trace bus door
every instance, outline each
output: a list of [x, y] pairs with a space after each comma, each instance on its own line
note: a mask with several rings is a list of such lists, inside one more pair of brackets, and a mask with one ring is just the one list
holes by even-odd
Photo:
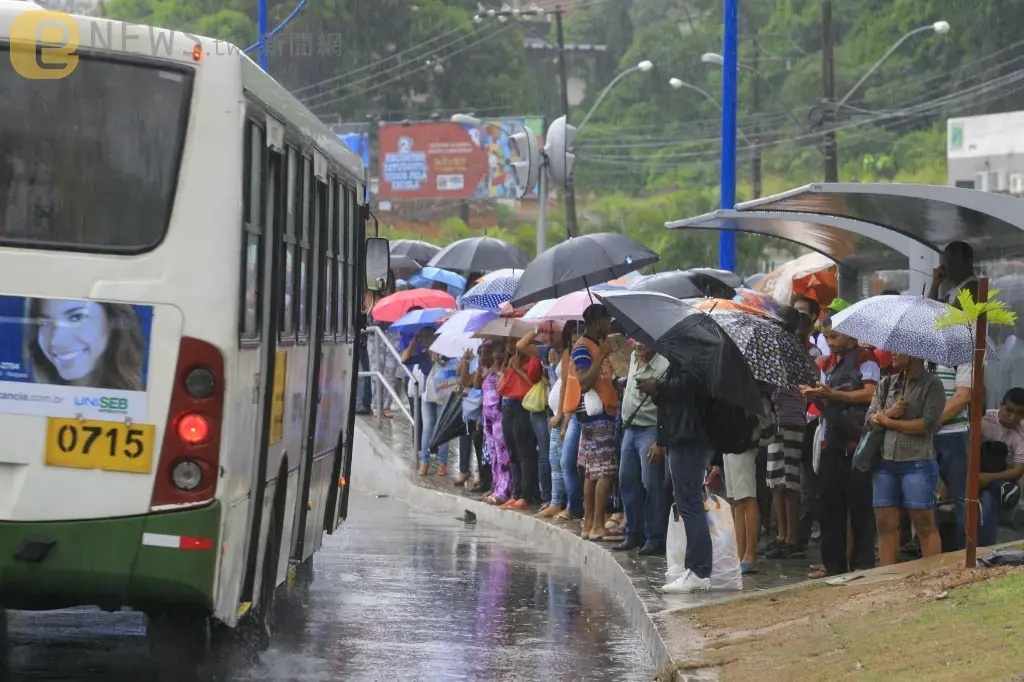
[[[256, 426], [256, 464], [254, 468], [251, 504], [252, 509], [245, 582], [241, 601], [251, 601], [259, 586], [256, 581], [265, 545], [261, 540], [269, 534], [262, 531], [270, 516], [271, 499], [265, 499], [269, 480], [277, 477], [278, 471], [270, 471], [269, 463], [277, 345], [277, 325], [279, 298], [276, 294], [281, 285], [281, 268], [277, 257], [283, 208], [280, 201], [284, 170], [284, 125], [268, 115], [266, 121], [265, 174], [263, 180], [264, 210], [264, 229], [259, 244], [259, 276], [266, 285], [259, 288], [259, 308], [263, 314], [258, 315], [259, 370], [254, 378], [253, 400], [257, 415]], [[276, 484], [287, 485], [285, 479]]]

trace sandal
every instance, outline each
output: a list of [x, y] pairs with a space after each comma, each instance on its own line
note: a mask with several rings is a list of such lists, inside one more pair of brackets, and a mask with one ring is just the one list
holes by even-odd
[[755, 565], [750, 563], [743, 562], [741, 565], [741, 574], [746, 575], [755, 574], [759, 572]]
[[807, 574], [808, 579], [820, 579], [828, 577], [828, 573], [824, 570], [815, 570]]
[[435, 474], [439, 477], [446, 477], [448, 472], [446, 463], [440, 463]]

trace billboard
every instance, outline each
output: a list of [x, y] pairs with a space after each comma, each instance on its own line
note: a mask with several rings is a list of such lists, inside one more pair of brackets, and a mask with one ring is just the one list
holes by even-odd
[[147, 414], [146, 395], [150, 338], [153, 314], [153, 307], [80, 300], [69, 300], [0, 295], [0, 413], [72, 418], [145, 421]]
[[481, 120], [480, 124], [444, 122], [382, 125], [380, 129], [380, 151], [379, 194], [382, 199], [391, 200], [414, 199], [518, 199], [511, 163], [521, 158], [509, 138], [527, 125], [540, 137], [544, 123], [540, 117], [510, 117], [498, 119]]

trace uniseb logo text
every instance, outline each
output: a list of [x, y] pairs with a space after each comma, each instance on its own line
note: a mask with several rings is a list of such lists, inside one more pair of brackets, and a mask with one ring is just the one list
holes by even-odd
[[10, 27], [10, 58], [14, 70], [24, 78], [36, 80], [55, 80], [67, 77], [78, 67], [79, 57], [76, 53], [80, 38], [78, 25], [71, 16], [61, 12], [42, 10], [24, 11], [15, 17]]
[[128, 399], [115, 397], [89, 397], [79, 396], [75, 398], [75, 405], [79, 407], [90, 407], [95, 408], [102, 412], [120, 414], [128, 412], [129, 403]]

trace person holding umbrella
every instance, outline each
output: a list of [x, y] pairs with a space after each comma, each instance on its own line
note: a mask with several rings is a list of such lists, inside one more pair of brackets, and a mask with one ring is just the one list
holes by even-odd
[[584, 516], [581, 537], [596, 541], [623, 541], [623, 537], [605, 537], [605, 512], [618, 470], [615, 420], [618, 406], [618, 393], [613, 384], [611, 373], [606, 361], [613, 348], [608, 339], [611, 329], [611, 318], [603, 304], [592, 304], [583, 313], [585, 331], [573, 348], [571, 357], [578, 381], [580, 396], [576, 414], [581, 426], [579, 453], [584, 465]]

